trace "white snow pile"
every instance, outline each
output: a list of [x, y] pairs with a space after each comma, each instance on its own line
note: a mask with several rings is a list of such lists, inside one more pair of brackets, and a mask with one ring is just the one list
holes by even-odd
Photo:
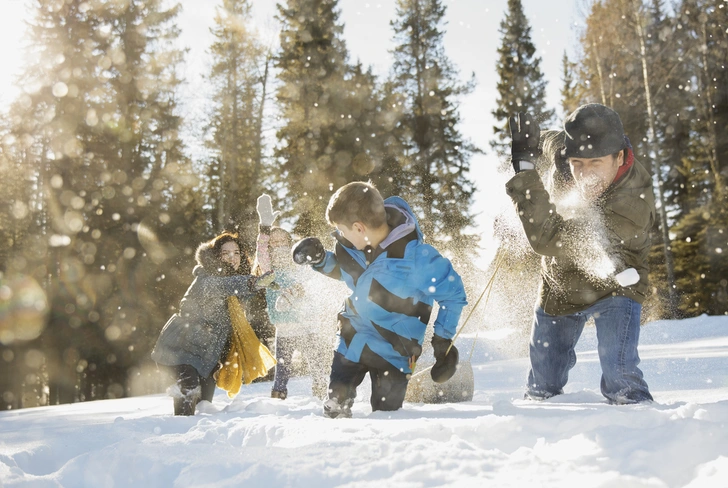
[[[293, 378], [286, 401], [269, 398], [271, 383], [258, 383], [247, 387], [232, 401], [219, 391], [212, 403], [203, 403], [194, 417], [172, 417], [171, 398], [160, 395], [0, 412], [0, 485], [4, 487], [143, 487], [149, 486], [282, 487], [383, 487], [482, 486], [505, 487], [728, 487], [728, 317], [699, 317], [694, 319], [652, 322], [642, 327], [641, 366], [657, 402], [649, 405], [609, 406], [599, 392], [600, 372], [593, 327], [587, 327], [579, 344], [579, 358], [564, 395], [539, 403], [521, 400], [528, 359], [501, 359], [485, 352], [494, 345], [481, 339], [472, 360], [476, 385], [473, 402], [449, 404], [407, 404], [398, 412], [370, 412], [367, 388], [361, 388], [352, 419], [323, 419], [319, 400], [311, 396], [308, 378]], [[470, 347], [462, 340], [461, 357], [466, 361]]]

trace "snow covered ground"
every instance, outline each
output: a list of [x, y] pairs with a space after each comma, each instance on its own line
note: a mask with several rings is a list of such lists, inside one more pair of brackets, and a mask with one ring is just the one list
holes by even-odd
[[288, 401], [269, 399], [270, 383], [253, 384], [232, 401], [219, 391], [212, 404], [203, 404], [194, 418], [172, 417], [170, 398], [160, 395], [0, 412], [0, 486], [125, 487], [129, 486], [366, 487], [492, 486], [497, 487], [728, 487], [728, 317], [699, 317], [692, 320], [652, 322], [643, 327], [641, 345], [642, 367], [657, 402], [651, 405], [609, 406], [599, 392], [599, 370], [593, 326], [586, 329], [580, 343], [578, 361], [564, 395], [539, 404], [520, 400], [527, 367], [527, 359], [501, 359], [487, 352], [496, 339], [481, 338], [473, 360], [476, 388], [473, 402], [450, 404], [407, 404], [394, 413], [370, 412], [367, 389], [361, 390], [352, 419], [329, 420], [320, 416], [320, 402], [311, 396], [308, 378], [293, 379]]

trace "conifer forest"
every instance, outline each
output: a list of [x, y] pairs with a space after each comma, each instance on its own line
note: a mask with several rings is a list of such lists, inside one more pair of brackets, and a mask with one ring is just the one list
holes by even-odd
[[[384, 197], [398, 195], [410, 202], [424, 233], [467, 276], [467, 265], [480, 250], [480, 236], [474, 227], [472, 157], [485, 152], [495, 161], [493, 172], [510, 169], [508, 115], [528, 109], [546, 127], [559, 125], [556, 113], [569, 113], [583, 103], [599, 102], [619, 112], [636, 156], [653, 175], [658, 214], [652, 233], [650, 317], [676, 318], [728, 314], [728, 4], [725, 0], [594, 0], [587, 2], [575, 56], [564, 54], [561, 80], [545, 80], [522, 0], [509, 0], [500, 23], [496, 86], [491, 87], [497, 122], [477, 145], [462, 134], [460, 104], [478, 80], [459, 71], [444, 48], [446, 0], [396, 0], [396, 16], [390, 19], [393, 63], [384, 77], [351, 57], [344, 39], [339, 0], [278, 0], [278, 37], [270, 44], [259, 34], [251, 17], [252, 0], [215, 0], [214, 42], [207, 47], [205, 80], [211, 91], [203, 115], [186, 114], [180, 101], [186, 50], [178, 44], [180, 3], [170, 0], [31, 0], [32, 18], [27, 28], [29, 49], [21, 77], [22, 92], [0, 112], [0, 389], [0, 410], [157, 393], [167, 387], [150, 357], [151, 348], [190, 283], [196, 245], [225, 230], [240, 232], [248, 254], [254, 253], [258, 226], [256, 197], [267, 192], [295, 235], [331, 239], [323, 214], [334, 190], [351, 181], [373, 181]], [[546, 82], [561, 85], [561, 107], [549, 107], [545, 95]], [[196, 123], [201, 150], [191, 151], [182, 127]], [[537, 263], [529, 259], [512, 260], [511, 267], [538, 274]]]

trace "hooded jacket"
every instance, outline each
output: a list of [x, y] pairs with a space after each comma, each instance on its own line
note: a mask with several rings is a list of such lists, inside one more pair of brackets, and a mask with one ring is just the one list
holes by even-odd
[[451, 339], [455, 334], [461, 312], [467, 302], [462, 280], [449, 261], [433, 247], [423, 242], [423, 236], [416, 219], [408, 204], [400, 197], [390, 197], [384, 201], [390, 233], [375, 249], [358, 250], [339, 234], [335, 234], [337, 243], [333, 252], [327, 251], [324, 260], [312, 268], [329, 277], [343, 281], [353, 293], [344, 301], [343, 309], [339, 314], [339, 343], [337, 349], [347, 360], [387, 370], [393, 366], [406, 374], [411, 373], [410, 359], [420, 357], [422, 345], [434, 302], [438, 302], [439, 310], [434, 322], [434, 333], [446, 339]]
[[317, 325], [310, 319], [314, 313], [313, 308], [317, 308], [316, 298], [307, 293], [314, 285], [310, 282], [312, 278], [323, 279], [308, 268], [297, 265], [291, 260], [288, 266], [278, 266], [273, 270], [269, 247], [270, 234], [266, 232], [260, 232], [257, 239], [256, 260], [262, 272], [275, 271], [275, 280], [276, 286], [266, 288], [265, 293], [267, 305], [267, 314], [271, 322], [275, 327], [277, 336], [281, 337], [300, 336], [319, 332]]
[[255, 293], [253, 276], [247, 275], [226, 275], [222, 262], [215, 254], [211, 243], [203, 243], [197, 249], [195, 257], [197, 264], [193, 270], [194, 279], [181, 301], [178, 312], [169, 319], [162, 330], [151, 355], [153, 360], [160, 364], [171, 366], [186, 364], [195, 367], [201, 376], [209, 377], [225, 351], [231, 332], [231, 322], [226, 301], [228, 296], [236, 296], [240, 299], [248, 299]]
[[[527, 237], [533, 250], [542, 256], [541, 282], [539, 292], [539, 304], [549, 315], [566, 315], [584, 310], [599, 300], [608, 296], [626, 296], [642, 304], [648, 292], [648, 272], [647, 259], [650, 247], [650, 231], [656, 214], [651, 177], [629, 149], [627, 159], [632, 165], [613, 182], [589, 209], [590, 217], [586, 218], [577, 211], [572, 215], [560, 215], [537, 171], [522, 171], [506, 183], [507, 193], [514, 202]], [[639, 283], [622, 288], [613, 275], [631, 267], [635, 268], [640, 276]], [[582, 259], [586, 253], [592, 259]], [[599, 259], [600, 252], [605, 259]]]

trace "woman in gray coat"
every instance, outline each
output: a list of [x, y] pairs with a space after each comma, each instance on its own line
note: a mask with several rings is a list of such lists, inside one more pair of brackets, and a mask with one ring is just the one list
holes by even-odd
[[193, 270], [194, 279], [181, 301], [178, 312], [169, 319], [163, 328], [152, 352], [152, 359], [159, 364], [172, 367], [178, 381], [168, 390], [174, 401], [174, 415], [194, 415], [196, 404], [201, 400], [211, 401], [215, 390], [214, 373], [218, 370], [228, 351], [232, 327], [227, 305], [227, 298], [234, 295], [244, 302], [272, 280], [272, 274], [257, 277], [250, 274], [250, 263], [245, 255], [238, 234], [224, 233], [199, 245], [195, 256], [197, 264]]

